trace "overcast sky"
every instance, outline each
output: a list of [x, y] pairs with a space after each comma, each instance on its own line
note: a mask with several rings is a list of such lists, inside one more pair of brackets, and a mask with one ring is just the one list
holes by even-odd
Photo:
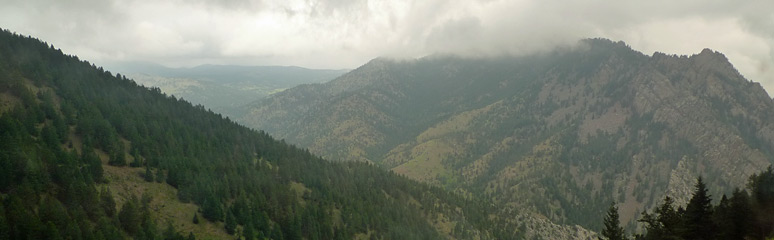
[[649, 55], [655, 51], [685, 55], [696, 54], [704, 48], [710, 48], [724, 53], [744, 76], [752, 80], [763, 83], [769, 93], [774, 93], [774, 0], [510, 0], [505, 1], [491, 0], [284, 0], [268, 1], [246, 0], [0, 0], [0, 27], [42, 39], [69, 53], [98, 64], [120, 61], [148, 61], [174, 67], [204, 64], [293, 65], [314, 68], [355, 68], [378, 56], [417, 57], [439, 52], [478, 56], [503, 53], [522, 54], [549, 49], [557, 45], [571, 44], [582, 38], [601, 37], [624, 41], [637, 50]]

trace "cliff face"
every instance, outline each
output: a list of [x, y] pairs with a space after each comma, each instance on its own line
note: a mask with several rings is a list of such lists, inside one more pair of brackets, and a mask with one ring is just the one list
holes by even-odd
[[536, 213], [558, 223], [577, 224], [596, 230], [610, 201], [620, 202], [622, 221], [634, 224], [640, 212], [656, 204], [668, 193], [682, 203], [688, 197], [696, 177], [704, 176], [709, 185], [719, 186], [714, 196], [745, 184], [748, 176], [771, 164], [774, 158], [774, 102], [759, 84], [744, 79], [722, 54], [707, 49], [694, 56], [676, 56], [659, 53], [647, 56], [633, 50], [621, 42], [594, 39], [581, 41], [577, 48], [530, 56], [481, 59], [466, 59], [448, 56], [434, 56], [412, 61], [376, 59], [329, 83], [306, 85], [287, 90], [255, 105], [251, 113], [239, 120], [247, 125], [270, 133], [333, 160], [372, 161], [412, 178], [446, 187], [470, 196], [491, 198], [501, 205]]

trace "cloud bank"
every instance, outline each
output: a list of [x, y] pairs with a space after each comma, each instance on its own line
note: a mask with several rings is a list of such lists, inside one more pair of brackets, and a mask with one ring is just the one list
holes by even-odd
[[96, 63], [122, 61], [149, 61], [171, 66], [191, 66], [206, 63], [256, 65], [295, 65], [317, 68], [353, 68], [377, 56], [418, 57], [438, 52], [477, 56], [497, 54], [525, 54], [573, 43], [582, 38], [601, 37], [625, 41], [635, 49], [650, 54], [656, 51], [674, 54], [691, 55], [706, 47], [723, 52], [746, 78], [762, 83], [770, 93], [774, 93], [774, 10], [774, 0], [734, 1], [730, 0], [636, 1], [573, 0], [557, 1], [523, 0], [296, 0], [278, 1], [240, 0], [173, 0], [165, 1], [143, 0], [0, 0], [0, 26], [25, 35], [32, 35], [47, 41], [66, 51]]

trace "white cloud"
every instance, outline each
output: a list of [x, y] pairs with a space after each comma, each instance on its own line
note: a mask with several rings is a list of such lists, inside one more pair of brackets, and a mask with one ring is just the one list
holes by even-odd
[[438, 52], [447, 52], [470, 55], [519, 54], [543, 50], [589, 37], [605, 37], [626, 42], [634, 48], [648, 54], [656, 51], [679, 54], [694, 54], [706, 47], [723, 52], [746, 77], [763, 83], [771, 93], [774, 89], [774, 29], [774, 2], [767, 0], [734, 1], [730, 0], [638, 1], [571, 0], [561, 1], [517, 0], [433, 0], [418, 1], [402, 0], [182, 0], [161, 1], [149, 0], [0, 0], [0, 26], [24, 34], [33, 35], [92, 62], [131, 60], [151, 61], [173, 66], [219, 63], [254, 65], [295, 65], [324, 68], [353, 68], [377, 56], [416, 57]]

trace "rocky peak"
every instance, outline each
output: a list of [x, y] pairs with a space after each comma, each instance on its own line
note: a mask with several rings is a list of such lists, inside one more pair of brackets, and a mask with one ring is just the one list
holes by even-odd
[[[621, 203], [622, 219], [635, 225], [638, 213], [658, 203], [665, 193], [688, 193], [696, 176], [705, 176], [709, 183], [729, 189], [744, 185], [747, 176], [770, 164], [774, 142], [774, 103], [761, 87], [744, 79], [721, 53], [708, 49], [692, 56], [655, 53], [650, 57], [632, 49], [624, 43], [601, 39], [586, 39], [572, 49], [561, 49], [541, 55], [496, 59], [464, 59], [429, 57], [412, 61], [376, 59], [335, 81], [370, 85], [357, 89], [350, 84], [346, 94], [333, 94], [302, 103], [319, 110], [288, 117], [267, 118], [282, 115], [282, 111], [255, 111], [255, 127], [276, 126], [271, 132], [331, 159], [367, 159], [379, 162], [408, 177], [494, 199], [497, 203], [534, 210], [554, 221], [580, 225], [595, 229], [599, 220], [589, 216], [603, 212], [612, 199]], [[307, 92], [289, 89], [300, 96]]]

